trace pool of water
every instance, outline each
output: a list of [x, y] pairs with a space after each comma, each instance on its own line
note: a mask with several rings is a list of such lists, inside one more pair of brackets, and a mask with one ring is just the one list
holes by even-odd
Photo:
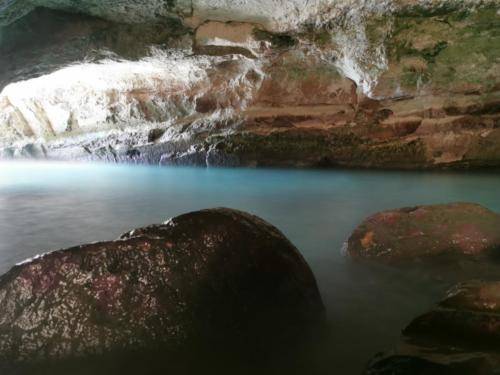
[[476, 202], [500, 212], [500, 175], [476, 173], [435, 173], [304, 170], [202, 169], [79, 164], [39, 163], [0, 163], [0, 272], [5, 272], [16, 263], [41, 252], [93, 241], [113, 239], [129, 229], [163, 221], [179, 214], [198, 209], [223, 206], [245, 210], [260, 216], [280, 228], [302, 252], [315, 274], [327, 309], [332, 336], [318, 346], [310, 373], [327, 374], [359, 374], [367, 361], [377, 352], [390, 349], [398, 342], [401, 330], [415, 316], [425, 311], [438, 301], [444, 290], [456, 281], [474, 277], [492, 277], [500, 271], [495, 265], [455, 264], [429, 268], [425, 266], [395, 268], [353, 262], [341, 255], [341, 248], [350, 233], [364, 217], [381, 210], [413, 205], [465, 201]]

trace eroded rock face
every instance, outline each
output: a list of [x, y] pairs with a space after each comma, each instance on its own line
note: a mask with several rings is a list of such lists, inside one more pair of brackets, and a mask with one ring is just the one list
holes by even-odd
[[259, 29], [256, 24], [247, 23], [231, 22], [227, 23], [221, 22], [207, 22], [197, 27], [195, 35], [194, 42], [195, 51], [199, 54], [226, 55], [231, 54], [240, 54], [252, 58], [257, 58], [257, 55], [264, 46], [255, 38], [255, 31]]
[[23, 15], [32, 11], [37, 7], [43, 7], [60, 10], [83, 13], [119, 22], [134, 23], [143, 23], [171, 17], [179, 12], [181, 14], [186, 11], [190, 12], [190, 0], [144, 0], [140, 1], [106, 0], [85, 0], [76, 2], [69, 0], [29, 0], [25, 1], [17, 0], [2, 0], [0, 3], [0, 26], [11, 23]]
[[[81, 157], [90, 154], [103, 143], [107, 146], [125, 146], [129, 143], [134, 146], [150, 143], [149, 132], [153, 127], [159, 126], [164, 129], [169, 126], [175, 131], [174, 125], [180, 127], [191, 125], [191, 139], [196, 132], [194, 122], [200, 118], [214, 113], [223, 118], [243, 106], [250, 98], [262, 79], [259, 63], [242, 56], [238, 58], [189, 58], [181, 54], [173, 55], [157, 51], [154, 56], [138, 61], [110, 61], [103, 63], [93, 63], [67, 67], [49, 75], [7, 86], [0, 98], [0, 121], [3, 125], [1, 141], [10, 145], [31, 137], [50, 140], [57, 152], [60, 137], [74, 137], [70, 145], [79, 146]], [[101, 133], [128, 127], [138, 130], [136, 139], [130, 134], [113, 144], [112, 137], [117, 134]], [[92, 145], [92, 139], [96, 140], [97, 146]]]
[[[104, 2], [40, 0], [37, 5], [78, 12], [134, 24], [110, 27], [111, 21], [87, 21], [85, 28], [61, 28], [56, 43], [89, 52], [95, 39], [98, 53], [59, 53], [48, 47], [39, 52], [43, 57], [36, 69], [29, 62], [36, 62], [30, 48], [10, 53], [5, 82], [52, 72], [57, 67], [82, 58], [108, 65], [117, 71], [96, 107], [104, 116], [88, 116], [90, 125], [75, 133], [73, 126], [56, 124], [56, 133], [46, 126], [43, 132], [24, 132], [17, 129], [38, 128], [39, 119], [25, 118], [27, 113], [37, 113], [37, 117], [52, 119], [54, 103], [47, 103], [46, 97], [53, 97], [68, 119], [81, 117], [73, 104], [86, 100], [82, 89], [70, 90], [60, 97], [61, 87], [53, 84], [42, 94], [36, 90], [41, 80], [14, 83], [0, 95], [4, 116], [0, 121], [0, 155], [4, 157], [46, 157], [52, 159], [82, 159], [153, 163], [179, 163], [194, 148], [202, 155], [217, 147], [239, 166], [311, 166], [418, 169], [500, 167], [500, 119], [499, 10], [497, 1], [368, 1], [346, 0], [243, 1], [207, 0], [142, 4], [108, 0]], [[202, 85], [193, 84], [189, 92], [178, 91], [188, 106], [179, 108], [179, 97], [165, 98], [163, 87], [177, 83], [147, 71], [137, 74], [129, 88], [130, 77], [114, 67], [120, 56], [146, 63], [158, 55], [141, 44], [177, 57], [161, 64], [177, 65], [181, 59], [207, 61], [216, 57], [227, 62], [221, 69], [195, 63], [211, 79]], [[171, 16], [184, 23], [175, 39], [189, 41], [176, 48], [171, 40], [164, 43], [172, 29], [165, 25]], [[87, 64], [78, 64], [80, 75], [89, 77], [83, 87], [99, 79], [100, 73]], [[231, 60], [252, 60], [255, 67], [235, 76]], [[150, 128], [163, 130], [166, 136], [149, 143]], [[14, 14], [19, 2], [10, 2], [1, 14]], [[21, 105], [8, 99], [12, 91], [22, 92]], [[117, 53], [103, 62], [103, 47]], [[114, 101], [114, 92], [132, 99]], [[28, 153], [33, 147], [44, 152]], [[73, 36], [80, 32], [77, 44]], [[125, 51], [137, 51], [131, 57]], [[221, 96], [227, 99], [221, 106]]]
[[354, 258], [371, 259], [386, 262], [392, 262], [413, 260], [445, 255], [454, 255], [475, 256], [483, 254], [490, 254], [495, 255], [500, 249], [500, 215], [476, 204], [464, 203], [453, 203], [455, 204], [425, 206], [406, 208], [378, 213], [366, 219], [354, 232], [348, 240], [347, 253]]
[[298, 334], [307, 324], [322, 318], [323, 306], [313, 274], [297, 250], [277, 229], [255, 216], [228, 209], [212, 209], [179, 216], [163, 224], [135, 230], [122, 236], [120, 240], [87, 245], [51, 253], [18, 265], [0, 279], [0, 356], [3, 362], [27, 362], [62, 359], [115, 352], [163, 347], [167, 350], [181, 347], [189, 342], [201, 342], [205, 345], [221, 344], [234, 345], [239, 341], [263, 340], [258, 345], [286, 330], [288, 335], [296, 326]]
[[54, 72], [76, 62], [97, 62], [104, 59], [118, 59], [137, 60], [148, 55], [152, 47], [176, 48], [187, 47], [191, 45], [189, 30], [183, 27], [180, 21], [172, 20], [166, 20], [161, 23], [133, 24], [116, 23], [85, 15], [56, 11], [44, 8], [39, 8], [0, 31], [0, 90], [10, 83], [34, 78]]

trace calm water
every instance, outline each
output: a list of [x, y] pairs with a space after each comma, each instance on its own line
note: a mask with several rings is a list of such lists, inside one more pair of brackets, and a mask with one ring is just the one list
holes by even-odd
[[42, 252], [87, 242], [112, 239], [132, 228], [159, 222], [182, 213], [209, 207], [225, 206], [252, 212], [271, 222], [283, 231], [300, 249], [316, 275], [327, 309], [333, 336], [318, 346], [314, 361], [315, 371], [319, 373], [359, 374], [365, 363], [377, 352], [389, 349], [398, 342], [399, 332], [414, 317], [431, 307], [453, 282], [471, 277], [492, 277], [499, 269], [472, 264], [456, 264], [434, 269], [420, 266], [398, 269], [352, 262], [341, 255], [342, 244], [360, 221], [368, 215], [381, 210], [403, 206], [458, 201], [476, 202], [500, 212], [500, 176], [495, 174], [452, 174], [393, 172], [222, 169], [188, 169], [80, 164], [8, 163], [0, 165], [0, 272], [4, 272], [17, 262]]

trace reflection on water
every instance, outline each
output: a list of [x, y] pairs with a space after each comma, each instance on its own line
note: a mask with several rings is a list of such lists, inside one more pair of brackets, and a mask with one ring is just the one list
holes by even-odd
[[0, 163], [0, 271], [4, 272], [16, 263], [41, 252], [88, 242], [112, 239], [132, 228], [159, 222], [185, 212], [209, 207], [226, 206], [251, 212], [264, 218], [280, 228], [300, 249], [315, 273], [327, 308], [333, 337], [316, 348], [313, 368], [322, 374], [331, 373], [332, 368], [343, 374], [357, 374], [369, 358], [379, 351], [388, 349], [398, 340], [400, 331], [413, 317], [429, 308], [453, 282], [473, 277], [493, 278], [500, 270], [495, 265], [483, 266], [471, 262], [431, 268], [422, 265], [398, 269], [352, 262], [342, 256], [340, 251], [343, 243], [353, 229], [365, 216], [384, 209], [422, 204], [468, 201], [482, 204], [500, 212], [500, 176], [493, 174], [417, 173], [403, 172], [333, 171], [167, 168], [78, 164]]

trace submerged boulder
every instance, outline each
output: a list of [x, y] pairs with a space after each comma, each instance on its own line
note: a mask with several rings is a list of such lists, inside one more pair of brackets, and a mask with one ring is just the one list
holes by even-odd
[[435, 363], [421, 358], [409, 356], [394, 355], [373, 362], [366, 370], [364, 374], [367, 375], [435, 375], [454, 374], [451, 369], [444, 365]]
[[275, 227], [252, 215], [229, 209], [211, 209], [178, 216], [164, 224], [135, 230], [114, 241], [91, 244], [49, 253], [17, 266], [0, 278], [0, 359], [11, 363], [66, 359], [111, 353], [157, 349], [177, 349], [188, 343], [209, 346], [222, 344], [230, 346], [240, 342], [260, 344], [283, 333], [302, 335], [310, 322], [320, 320], [324, 309], [314, 276], [299, 252]]
[[500, 250], [500, 215], [476, 204], [468, 203], [455, 203], [451, 204], [424, 206], [405, 208], [378, 213], [368, 218], [356, 229], [348, 240], [347, 253], [354, 258], [376, 259], [387, 262], [396, 261], [412, 260], [441, 255], [464, 255], [471, 256], [485, 254], [495, 250]]
[[459, 284], [450, 290], [445, 298], [436, 308], [412, 321], [408, 327], [404, 330], [404, 334], [410, 337], [419, 339], [424, 338], [448, 342], [464, 344], [480, 349], [500, 347], [500, 282], [471, 281]]
[[392, 355], [384, 358], [374, 360], [366, 369], [364, 375], [469, 375], [467, 374], [483, 375], [492, 374], [492, 369], [482, 358], [472, 358], [459, 361], [454, 361], [443, 363], [411, 355]]
[[499, 349], [500, 345], [500, 282], [490, 282], [474, 280], [458, 284], [449, 290], [445, 298], [434, 308], [413, 320], [403, 331], [403, 340], [394, 353], [383, 355], [377, 355], [370, 363], [365, 371], [365, 375], [427, 374], [452, 374], [456, 375], [477, 374], [492, 375], [497, 373], [500, 363]]

